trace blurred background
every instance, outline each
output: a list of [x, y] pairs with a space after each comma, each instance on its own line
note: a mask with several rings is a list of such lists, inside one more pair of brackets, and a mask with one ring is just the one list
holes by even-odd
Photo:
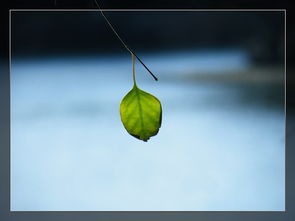
[[119, 103], [132, 86], [131, 57], [111, 31], [98, 11], [33, 11], [12, 11], [11, 30], [12, 54], [11, 73], [11, 210], [95, 210], [106, 211], [123, 210], [134, 211], [169, 210], [192, 211], [199, 210], [280, 211], [285, 209], [285, 133], [284, 84], [285, 80], [284, 65], [284, 11], [237, 12], [173, 11], [104, 11], [107, 16], [123, 38], [160, 80], [156, 83], [140, 64], [136, 64], [138, 87], [160, 98], [163, 109], [163, 121], [159, 133], [146, 143], [138, 140], [128, 134], [121, 123], [119, 113]]

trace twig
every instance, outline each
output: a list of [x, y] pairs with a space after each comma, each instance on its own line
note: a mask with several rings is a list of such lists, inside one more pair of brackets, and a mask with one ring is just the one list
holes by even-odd
[[135, 53], [133, 50], [131, 50], [119, 35], [113, 26], [103, 12], [100, 6], [97, 1], [98, 0], [94, 0], [94, 1], [100, 12], [103, 17], [113, 32], [122, 44], [127, 50], [129, 52], [137, 58], [138, 60], [151, 75], [157, 82], [158, 79], [150, 70], [143, 62]]

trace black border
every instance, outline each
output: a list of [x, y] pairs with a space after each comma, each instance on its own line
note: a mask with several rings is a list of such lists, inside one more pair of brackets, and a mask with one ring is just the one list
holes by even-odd
[[[0, 220], [6, 221], [15, 220], [73, 220], [146, 220], [200, 220], [204, 221], [209, 220], [219, 220], [217, 221], [230, 220], [291, 220], [295, 220], [294, 205], [293, 203], [295, 196], [293, 189], [295, 185], [295, 177], [294, 175], [295, 163], [292, 159], [295, 153], [295, 138], [294, 134], [295, 128], [295, 110], [289, 105], [293, 98], [289, 96], [293, 85], [292, 81], [294, 72], [291, 61], [288, 57], [287, 62], [287, 92], [286, 97], [287, 102], [286, 111], [286, 192], [286, 212], [10, 212], [10, 206], [9, 202], [10, 194], [9, 190], [10, 186], [9, 171], [10, 130], [10, 99], [8, 55], [8, 34], [5, 39], [3, 50], [0, 52], [2, 56], [0, 62], [0, 138]], [[4, 23], [4, 34], [8, 29], [8, 24]], [[288, 48], [287, 53], [292, 55], [292, 50]], [[2, 21], [6, 22], [9, 18], [5, 17]], [[288, 23], [289, 12], [287, 9], [287, 21]], [[6, 11], [3, 15], [8, 15], [8, 10]], [[287, 38], [288, 44], [291, 39]]]

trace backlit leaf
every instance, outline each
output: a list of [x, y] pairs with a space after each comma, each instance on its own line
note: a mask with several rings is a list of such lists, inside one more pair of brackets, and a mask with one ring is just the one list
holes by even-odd
[[154, 96], [140, 89], [135, 84], [131, 91], [128, 92], [121, 102], [120, 106], [120, 110], [121, 120], [124, 126], [128, 133], [137, 138], [141, 140], [146, 141], [152, 136], [157, 134], [161, 125], [162, 114], [162, 110], [160, 101]]
[[131, 52], [132, 59], [133, 81], [134, 85], [133, 87], [122, 100], [120, 106], [120, 112], [121, 120], [124, 126], [128, 133], [137, 138], [141, 140], [146, 141], [152, 136], [157, 134], [161, 125], [162, 115], [162, 109], [160, 101], [154, 96], [138, 88], [136, 83], [135, 70], [135, 55]]

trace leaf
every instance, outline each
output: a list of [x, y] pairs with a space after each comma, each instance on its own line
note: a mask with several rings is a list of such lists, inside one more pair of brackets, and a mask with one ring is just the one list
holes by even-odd
[[129, 134], [141, 140], [146, 141], [152, 136], [156, 135], [161, 127], [162, 113], [162, 109], [160, 101], [154, 96], [138, 88], [135, 83], [132, 90], [128, 92], [121, 102], [120, 107], [120, 112], [121, 120], [125, 128]]

